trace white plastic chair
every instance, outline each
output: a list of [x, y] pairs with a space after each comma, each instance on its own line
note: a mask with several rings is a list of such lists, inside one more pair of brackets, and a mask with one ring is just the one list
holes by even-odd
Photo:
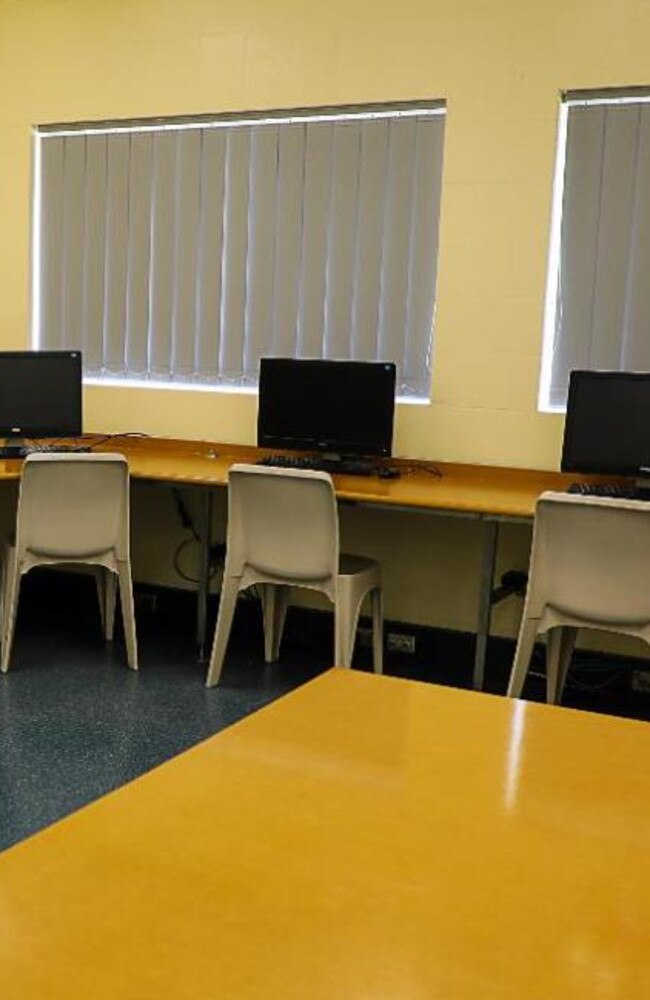
[[328, 474], [318, 471], [298, 470], [239, 464], [230, 469], [227, 549], [218, 618], [206, 684], [211, 687], [219, 682], [238, 592], [254, 584], [260, 586], [263, 611], [266, 662], [277, 661], [291, 586], [298, 586], [325, 593], [335, 608], [335, 664], [350, 667], [361, 604], [365, 596], [371, 594], [373, 626], [373, 663], [375, 672], [381, 673], [383, 668], [381, 580], [379, 565], [375, 561], [358, 556], [340, 555], [338, 514], [332, 479]]
[[542, 494], [537, 503], [527, 592], [516, 651], [507, 694], [520, 698], [536, 637], [539, 632], [549, 632], [546, 655], [547, 685], [547, 703], [559, 703], [579, 627], [594, 628], [635, 636], [650, 644], [650, 504], [640, 501], [601, 498], [551, 492]]
[[1, 668], [4, 673], [9, 667], [21, 578], [36, 566], [62, 564], [89, 564], [95, 566], [102, 622], [106, 639], [112, 639], [117, 577], [119, 585], [129, 667], [135, 670], [138, 666], [129, 547], [129, 473], [126, 458], [116, 454], [36, 454], [26, 457], [20, 485], [15, 540], [5, 545], [2, 569], [2, 602], [1, 619], [2, 635]]

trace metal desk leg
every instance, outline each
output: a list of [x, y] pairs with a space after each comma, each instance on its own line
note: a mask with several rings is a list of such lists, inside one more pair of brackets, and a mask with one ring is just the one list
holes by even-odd
[[212, 521], [212, 492], [210, 488], [204, 488], [202, 492], [201, 505], [201, 524], [200, 528], [201, 544], [199, 576], [197, 595], [197, 610], [196, 633], [199, 660], [205, 660], [207, 614], [210, 574], [210, 556]]
[[478, 611], [477, 631], [473, 680], [473, 689], [482, 691], [484, 684], [486, 649], [490, 626], [492, 603], [492, 595], [498, 537], [499, 522], [486, 518], [483, 525], [484, 535]]

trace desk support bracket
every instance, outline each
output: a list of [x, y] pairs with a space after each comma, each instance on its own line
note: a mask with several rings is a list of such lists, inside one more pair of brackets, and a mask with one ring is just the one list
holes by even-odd
[[493, 585], [498, 538], [499, 520], [484, 518], [483, 529], [484, 534], [480, 581], [476, 645], [472, 686], [476, 690], [482, 690], [484, 685], [487, 640], [489, 635], [493, 600]]
[[207, 611], [210, 577], [210, 555], [212, 524], [212, 490], [208, 487], [202, 490], [201, 503], [200, 533], [201, 543], [199, 575], [197, 598], [197, 608], [196, 637], [198, 649], [198, 659], [203, 662], [206, 658], [206, 645]]

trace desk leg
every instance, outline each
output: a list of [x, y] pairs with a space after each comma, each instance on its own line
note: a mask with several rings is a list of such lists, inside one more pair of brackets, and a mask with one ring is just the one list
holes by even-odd
[[484, 534], [478, 611], [477, 632], [473, 678], [473, 689], [482, 691], [484, 684], [486, 651], [491, 619], [493, 581], [495, 569], [499, 522], [495, 520], [485, 519], [483, 523]]
[[201, 524], [200, 528], [201, 544], [199, 576], [197, 595], [197, 610], [196, 633], [199, 660], [206, 660], [206, 641], [207, 609], [210, 575], [210, 555], [212, 524], [212, 491], [208, 486], [202, 490], [201, 503]]

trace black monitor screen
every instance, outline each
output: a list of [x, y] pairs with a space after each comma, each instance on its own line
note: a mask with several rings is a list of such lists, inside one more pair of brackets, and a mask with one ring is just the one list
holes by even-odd
[[260, 366], [258, 416], [258, 445], [278, 448], [327, 451], [343, 454], [389, 456], [392, 448], [396, 369], [393, 363], [262, 358]]
[[635, 475], [650, 468], [650, 373], [573, 371], [571, 375], [565, 425], [562, 464], [563, 471], [572, 471]]
[[81, 435], [82, 430], [82, 382], [81, 353], [77, 351], [24, 351], [20, 352], [0, 352], [0, 437], [19, 436], [29, 438]]

